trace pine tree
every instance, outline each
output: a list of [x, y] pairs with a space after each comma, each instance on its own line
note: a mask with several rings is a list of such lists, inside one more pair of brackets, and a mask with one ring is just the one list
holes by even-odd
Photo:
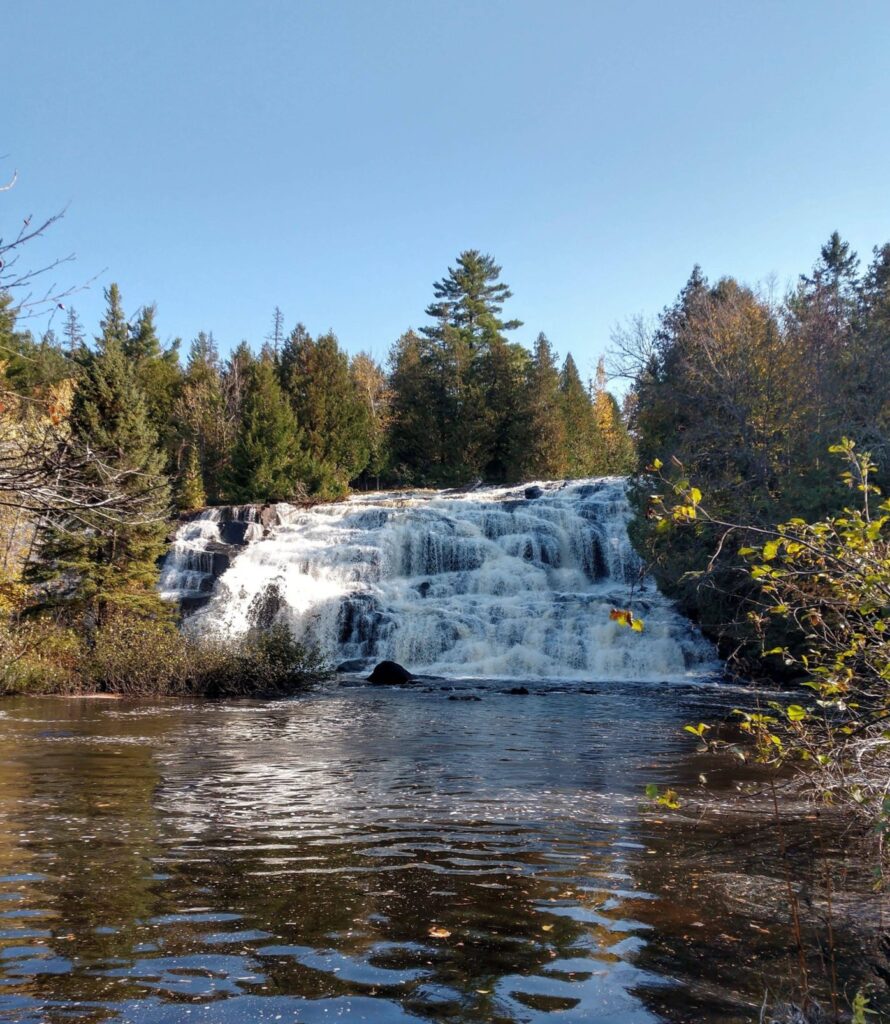
[[528, 419], [524, 403], [530, 360], [528, 351], [520, 345], [507, 343], [500, 334], [494, 333], [486, 342], [478, 363], [478, 371], [484, 391], [482, 399], [486, 422], [483, 435], [485, 463], [483, 469], [485, 479], [496, 482], [518, 481], [523, 475], [523, 461], [528, 439], [527, 429]]
[[118, 290], [113, 286], [107, 291], [108, 307], [96, 351], [86, 354], [68, 422], [74, 439], [105, 456], [101, 461], [90, 461], [84, 471], [83, 486], [102, 491], [113, 476], [115, 488], [126, 495], [130, 503], [126, 518], [105, 515], [101, 508], [82, 512], [76, 517], [57, 513], [49, 516], [41, 528], [39, 547], [41, 559], [33, 568], [35, 578], [55, 581], [57, 597], [72, 611], [88, 614], [97, 623], [116, 610], [157, 613], [157, 560], [164, 551], [170, 492], [157, 436], [149, 421], [145, 401], [123, 347], [126, 336]]
[[513, 296], [507, 284], [499, 281], [501, 269], [490, 255], [484, 255], [477, 250], [465, 250], [458, 257], [456, 266], [448, 269], [447, 276], [433, 285], [435, 301], [427, 307], [426, 314], [438, 322], [434, 325], [420, 329], [426, 337], [441, 341], [445, 327], [449, 326], [464, 333], [471, 341], [478, 340], [486, 331], [499, 333], [516, 329], [523, 324], [518, 320], [503, 321], [499, 318], [504, 302]]
[[82, 356], [85, 345], [85, 335], [77, 314], [73, 307], [69, 307], [67, 311], [63, 331], [66, 343], [68, 354], [73, 357]]
[[234, 442], [236, 421], [230, 416], [226, 398], [225, 384], [218, 349], [212, 335], [201, 332], [191, 344], [182, 384], [175, 411], [178, 433], [184, 444], [196, 449], [202, 473], [203, 485], [210, 501], [217, 502], [221, 499], [224, 482], [228, 476], [231, 453]]
[[134, 327], [129, 330], [123, 352], [133, 365], [137, 381], [145, 397], [147, 411], [150, 421], [159, 435], [160, 444], [167, 453], [169, 472], [175, 472], [179, 454], [179, 438], [175, 422], [174, 411], [182, 384], [182, 372], [179, 362], [179, 339], [175, 340], [171, 346], [165, 349], [158, 338], [155, 320], [156, 311], [154, 306], [146, 306], [141, 310]]
[[233, 451], [228, 483], [228, 494], [235, 502], [270, 502], [291, 500], [305, 493], [305, 482], [313, 472], [303, 452], [301, 433], [290, 405], [279, 384], [274, 364], [268, 359], [260, 359], [249, 366], [246, 371], [238, 432]]
[[206, 495], [204, 489], [200, 462], [197, 449], [190, 445], [184, 471], [181, 476], [177, 493], [177, 507], [184, 512], [196, 511], [207, 504]]
[[529, 370], [526, 399], [523, 404], [527, 417], [528, 438], [522, 476], [543, 479], [563, 478], [567, 470], [566, 424], [563, 416], [560, 386], [560, 376], [554, 353], [546, 336], [541, 332], [536, 339], [531, 365]]
[[370, 456], [370, 424], [367, 407], [361, 398], [350, 370], [348, 357], [340, 348], [335, 336], [330, 332], [313, 340], [302, 325], [298, 325], [286, 341], [282, 350], [279, 371], [282, 386], [302, 431], [307, 452], [312, 462], [325, 479], [318, 483], [326, 497], [341, 492], [366, 468]]
[[399, 482], [411, 484], [429, 484], [441, 482], [444, 472], [443, 466], [447, 458], [448, 421], [443, 383], [432, 355], [433, 344], [409, 330], [395, 342], [389, 354], [390, 384], [392, 399], [389, 445], [392, 470]]
[[576, 478], [589, 476], [593, 473], [595, 453], [600, 445], [590, 397], [581, 379], [572, 356], [567, 354], [560, 377], [561, 404], [566, 438], [566, 469], [569, 477]]

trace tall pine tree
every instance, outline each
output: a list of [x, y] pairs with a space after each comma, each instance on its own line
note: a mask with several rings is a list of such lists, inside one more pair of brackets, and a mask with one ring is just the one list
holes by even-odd
[[267, 358], [262, 358], [248, 365], [245, 375], [239, 427], [233, 450], [228, 482], [228, 496], [235, 502], [263, 502], [288, 501], [306, 494], [306, 482], [312, 472], [303, 451], [302, 436], [292, 409], [279, 384], [274, 364]]
[[96, 350], [86, 353], [68, 421], [75, 440], [103, 457], [86, 463], [82, 485], [100, 495], [109, 486], [128, 499], [124, 514], [107, 514], [99, 507], [75, 514], [53, 513], [42, 524], [39, 541], [40, 561], [34, 566], [33, 577], [56, 585], [48, 592], [73, 612], [86, 613], [95, 624], [117, 610], [157, 614], [159, 606], [156, 591], [158, 558], [164, 552], [171, 492], [164, 471], [164, 458], [132, 365], [123, 352], [128, 334], [116, 286], [106, 291], [108, 306]]

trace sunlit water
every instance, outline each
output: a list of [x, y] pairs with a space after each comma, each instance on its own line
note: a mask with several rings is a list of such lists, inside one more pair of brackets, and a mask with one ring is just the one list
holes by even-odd
[[602, 684], [591, 692], [540, 685], [527, 696], [506, 695], [502, 683], [452, 689], [432, 683], [402, 690], [331, 686], [306, 698], [268, 705], [144, 704], [100, 700], [14, 699], [0, 704], [0, 1021], [116, 1021], [153, 1022], [347, 1021], [389, 1024], [412, 1021], [647, 1024], [664, 1020], [731, 1022], [753, 1020], [765, 979], [783, 978], [793, 961], [787, 924], [757, 917], [717, 882], [752, 871], [752, 837], [716, 833], [693, 823], [685, 836], [641, 800], [646, 782], [692, 784], [703, 770], [717, 792], [730, 783], [681, 731], [682, 722], [721, 712], [740, 696], [714, 687]]

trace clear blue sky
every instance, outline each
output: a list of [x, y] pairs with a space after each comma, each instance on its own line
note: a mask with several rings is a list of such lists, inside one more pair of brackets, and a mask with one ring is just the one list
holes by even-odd
[[752, 282], [774, 272], [782, 285], [810, 266], [835, 227], [864, 255], [890, 237], [890, 2], [593, 2], [589, 0], [175, 0], [96, 2], [92, 0], [6, 0], [0, 11], [3, 113], [0, 123], [0, 174], [19, 168], [15, 192], [0, 195], [0, 227], [7, 236], [20, 217], [70, 204], [65, 221], [27, 255], [33, 261], [74, 250], [78, 263], [60, 270], [59, 280], [73, 284], [107, 268], [89, 292], [72, 300], [92, 334], [102, 309], [102, 285], [117, 279], [128, 310], [156, 301], [161, 335], [190, 337], [212, 328], [225, 351], [242, 338], [261, 343], [275, 305], [316, 332], [332, 327], [350, 352], [367, 349], [382, 357], [399, 332], [421, 323], [432, 285], [464, 247], [493, 253], [515, 295], [507, 311], [526, 322], [515, 337], [528, 343], [543, 329], [561, 353], [570, 349], [586, 372], [607, 345], [612, 326], [637, 312], [655, 313], [676, 294], [696, 261], [711, 278], [730, 272]]

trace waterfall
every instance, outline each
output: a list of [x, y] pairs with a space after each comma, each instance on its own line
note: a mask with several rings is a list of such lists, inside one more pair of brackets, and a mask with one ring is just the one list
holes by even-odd
[[[181, 527], [162, 570], [162, 596], [195, 608], [184, 628], [233, 636], [278, 621], [289, 623], [297, 636], [314, 640], [334, 664], [347, 662], [357, 670], [389, 658], [418, 673], [456, 677], [546, 678], [672, 680], [714, 671], [714, 651], [649, 580], [641, 579], [641, 564], [626, 535], [630, 512], [623, 478], [605, 478], [457, 492], [374, 493], [308, 509], [277, 504], [268, 529], [243, 510], [209, 510]], [[641, 635], [609, 619], [610, 609], [630, 606], [646, 625]], [[243, 547], [226, 550], [225, 524], [233, 519], [248, 525], [235, 540]]]

